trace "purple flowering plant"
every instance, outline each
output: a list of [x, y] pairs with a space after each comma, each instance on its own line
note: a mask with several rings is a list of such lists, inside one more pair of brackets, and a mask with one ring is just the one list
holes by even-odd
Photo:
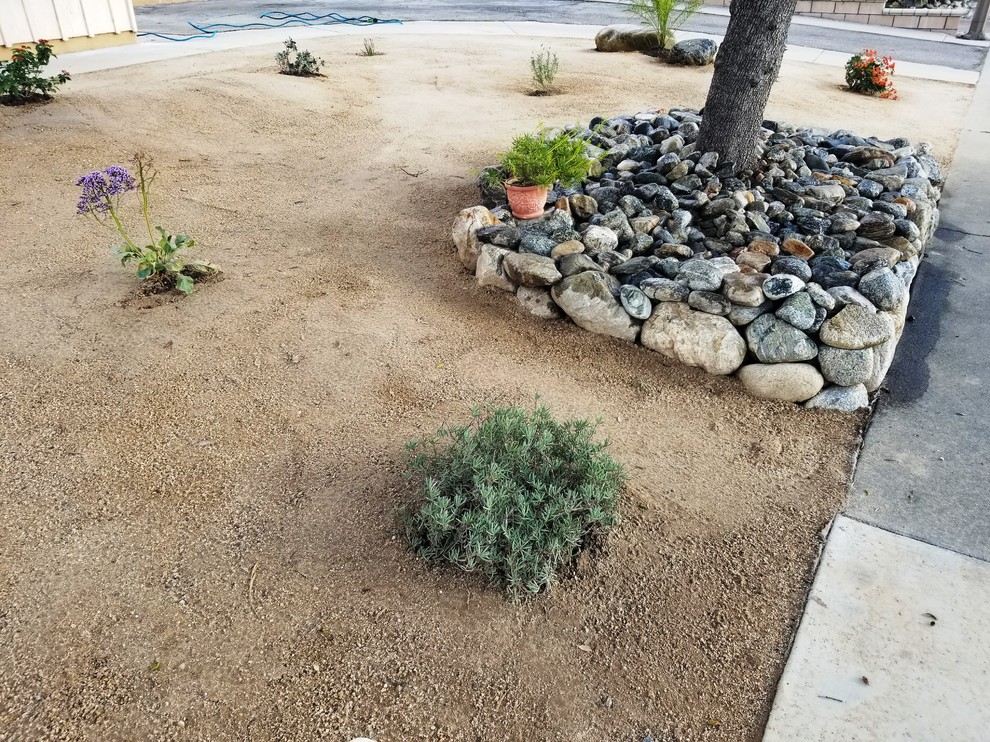
[[[75, 183], [82, 188], [77, 205], [77, 213], [92, 218], [101, 225], [114, 227], [123, 239], [125, 243], [115, 251], [124, 266], [134, 260], [137, 264], [137, 277], [143, 280], [153, 280], [166, 289], [173, 287], [186, 294], [192, 292], [195, 280], [219, 273], [217, 267], [207, 262], [188, 260], [178, 254], [180, 250], [193, 246], [196, 241], [184, 234], [171, 234], [158, 225], [153, 230], [150, 212], [150, 188], [158, 174], [149, 157], [138, 153], [133, 159], [136, 176], [123, 166], [115, 165], [81, 176]], [[143, 245], [132, 239], [125, 225], [121, 204], [122, 197], [132, 191], [137, 191], [143, 220], [150, 242]]]

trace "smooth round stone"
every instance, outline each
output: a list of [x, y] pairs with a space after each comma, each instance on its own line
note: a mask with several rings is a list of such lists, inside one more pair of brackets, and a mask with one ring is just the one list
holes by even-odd
[[875, 201], [872, 206], [872, 210], [893, 216], [897, 220], [907, 216], [907, 208], [902, 204], [893, 202], [879, 201]]
[[846, 271], [838, 271], [831, 273], [826, 276], [822, 277], [819, 283], [827, 289], [839, 286], [854, 286], [859, 282], [860, 278], [859, 274], [851, 270]]
[[525, 286], [537, 287], [550, 286], [560, 281], [563, 276], [558, 270], [554, 260], [548, 257], [525, 253], [510, 253], [503, 258], [503, 267], [508, 278], [515, 283]]
[[859, 236], [874, 240], [880, 240], [894, 235], [896, 230], [893, 217], [891, 215], [875, 211], [864, 216], [860, 221], [860, 226], [856, 231]]
[[878, 309], [868, 299], [855, 289], [849, 286], [841, 286], [828, 289], [827, 292], [833, 299], [836, 306], [842, 307], [851, 304], [856, 304], [874, 312]]
[[631, 285], [623, 285], [620, 290], [620, 300], [622, 305], [631, 316], [637, 319], [644, 320], [650, 317], [653, 308], [650, 300], [643, 291]]
[[718, 267], [703, 259], [688, 260], [681, 265], [678, 278], [685, 281], [692, 290], [701, 291], [715, 291], [720, 288], [723, 278], [723, 274]]
[[730, 374], [740, 366], [745, 357], [746, 345], [736, 329], [724, 318], [693, 310], [684, 303], [663, 303], [656, 308], [651, 318], [643, 324], [641, 339], [643, 345], [685, 365], [701, 367], [709, 373], [721, 375]]
[[771, 258], [763, 253], [745, 250], [736, 257], [736, 263], [741, 266], [748, 266], [759, 272], [763, 272], [766, 267], [771, 263]]
[[684, 259], [692, 257], [694, 253], [691, 247], [683, 244], [669, 243], [663, 243], [654, 251], [654, 255], [660, 258], [669, 257], [675, 257]]
[[748, 325], [758, 317], [772, 311], [773, 307], [773, 303], [765, 300], [762, 304], [756, 307], [750, 307], [733, 304], [731, 310], [727, 316], [729, 320], [734, 326], [741, 327]]
[[543, 288], [520, 286], [516, 293], [516, 298], [519, 304], [527, 311], [534, 316], [541, 319], [559, 319], [564, 315], [551, 297], [549, 289]]
[[588, 331], [612, 336], [634, 342], [639, 334], [639, 323], [632, 318], [616, 298], [617, 291], [613, 291], [616, 279], [598, 271], [587, 271], [562, 279], [551, 288], [551, 295], [558, 306], [579, 326]]
[[885, 268], [890, 269], [889, 263], [885, 259], [879, 258], [867, 260], [862, 260], [854, 264], [851, 270], [861, 276], [864, 276], [872, 271]]
[[831, 294], [818, 284], [810, 281], [806, 286], [805, 289], [812, 300], [816, 305], [828, 311], [833, 310], [837, 302]]
[[854, 265], [861, 261], [885, 260], [891, 267], [895, 266], [901, 259], [901, 254], [898, 250], [888, 247], [872, 247], [859, 251], [850, 257], [849, 262]]
[[522, 232], [515, 226], [504, 224], [498, 224], [492, 226], [480, 228], [477, 232], [477, 236], [482, 242], [486, 242], [500, 247], [513, 249], [517, 248], [522, 238]]
[[783, 273], [789, 274], [797, 277], [806, 282], [811, 280], [812, 276], [812, 269], [806, 261], [793, 257], [781, 257], [773, 261], [770, 271], [771, 275], [777, 275]]
[[820, 338], [823, 343], [838, 348], [856, 350], [878, 345], [893, 337], [895, 330], [894, 320], [889, 314], [873, 312], [854, 303], [846, 306], [837, 314], [823, 323], [820, 332]]
[[608, 270], [612, 269], [620, 265], [628, 259], [622, 253], [612, 250], [596, 253], [594, 256], [595, 260], [604, 268]]
[[655, 301], [664, 302], [682, 302], [687, 300], [691, 292], [688, 286], [683, 283], [673, 280], [665, 278], [655, 278], [644, 281], [640, 284], [640, 288], [647, 297]]
[[752, 307], [760, 306], [766, 301], [762, 289], [763, 284], [768, 277], [766, 274], [758, 273], [734, 273], [725, 277], [723, 283], [722, 290], [725, 296], [734, 304]]
[[776, 312], [776, 316], [800, 330], [809, 330], [816, 320], [816, 308], [809, 295], [805, 292], [800, 292], [787, 298]]
[[884, 189], [883, 185], [875, 181], [863, 179], [858, 185], [857, 189], [861, 196], [870, 199], [876, 199], [883, 193]]
[[763, 292], [767, 299], [774, 300], [780, 300], [792, 295], [804, 288], [805, 282], [797, 276], [785, 273], [782, 273], [772, 276], [764, 282], [762, 288]]
[[724, 316], [728, 314], [732, 307], [731, 303], [724, 295], [710, 291], [692, 291], [688, 297], [688, 305], [692, 308], [710, 314], [720, 316]]
[[866, 388], [862, 383], [851, 386], [831, 386], [826, 388], [805, 403], [804, 407], [810, 409], [821, 409], [852, 413], [869, 407], [869, 396]]
[[572, 255], [567, 255], [561, 258], [558, 263], [561, 274], [566, 277], [580, 273], [589, 270], [602, 270], [601, 266], [588, 256], [583, 254], [576, 254]]
[[782, 251], [797, 258], [808, 260], [814, 256], [814, 251], [803, 240], [791, 237], [783, 240], [780, 246]]
[[598, 212], [598, 203], [593, 197], [582, 194], [570, 195], [568, 201], [573, 214], [578, 220], [587, 221]]
[[820, 329], [821, 326], [827, 318], [828, 314], [827, 310], [820, 306], [815, 306], [815, 318], [811, 326], [806, 331], [810, 333], [817, 333]]
[[643, 163], [632, 159], [627, 159], [618, 163], [616, 170], [620, 172], [635, 172], [641, 169]]
[[578, 240], [569, 240], [555, 246], [550, 253], [551, 257], [556, 258], [582, 253], [585, 248], [584, 244]]
[[607, 227], [592, 225], [586, 230], [582, 236], [582, 241], [588, 253], [592, 254], [617, 249], [619, 242], [618, 237], [616, 233]]
[[818, 363], [823, 375], [828, 381], [843, 386], [852, 386], [865, 383], [872, 376], [874, 352], [871, 348], [855, 350], [849, 350], [836, 348], [826, 345], [822, 345], [819, 350]]
[[888, 266], [872, 271], [863, 276], [858, 285], [859, 292], [878, 308], [887, 311], [891, 311], [899, 306], [906, 292], [903, 281]]
[[823, 388], [824, 380], [814, 365], [803, 363], [775, 363], [773, 364], [749, 364], [742, 367], [736, 374], [748, 392], [757, 397], [793, 402], [802, 402], [814, 397]]
[[815, 358], [818, 353], [818, 345], [804, 333], [788, 323], [771, 314], [763, 314], [755, 319], [747, 328], [746, 335], [749, 348], [762, 363], [779, 363], [805, 361]]

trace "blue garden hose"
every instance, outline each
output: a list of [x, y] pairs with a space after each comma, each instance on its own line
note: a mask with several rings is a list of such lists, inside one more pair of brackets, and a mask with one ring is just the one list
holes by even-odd
[[178, 42], [196, 39], [208, 39], [213, 38], [224, 29], [275, 28], [294, 26], [316, 26], [342, 24], [360, 26], [388, 24], [402, 24], [400, 19], [380, 19], [372, 16], [346, 17], [336, 13], [317, 15], [311, 12], [297, 13], [287, 13], [280, 11], [269, 11], [262, 14], [259, 18], [281, 22], [269, 23], [260, 21], [244, 24], [215, 23], [198, 25], [190, 21], [187, 24], [199, 33], [194, 34], [178, 35], [170, 35], [154, 32], [139, 32], [138, 37], [150, 36]]

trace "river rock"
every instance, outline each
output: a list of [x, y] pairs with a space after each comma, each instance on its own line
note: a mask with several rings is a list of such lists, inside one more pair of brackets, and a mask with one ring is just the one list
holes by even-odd
[[569, 196], [568, 201], [571, 211], [575, 218], [581, 221], [587, 221], [598, 212], [598, 203], [593, 197], [583, 194], [576, 194]]
[[803, 363], [775, 363], [771, 364], [748, 364], [739, 369], [737, 376], [748, 392], [758, 397], [793, 402], [802, 402], [811, 398], [820, 392], [824, 384], [824, 380], [814, 365]]
[[578, 240], [569, 240], [555, 246], [551, 251], [550, 256], [556, 259], [569, 255], [579, 254], [583, 252], [585, 248], [584, 244]]
[[897, 342], [897, 337], [892, 337], [885, 342], [875, 346], [871, 350], [873, 354], [873, 369], [869, 378], [865, 383], [866, 388], [870, 392], [876, 391], [881, 385], [893, 361]]
[[678, 278], [685, 281], [692, 290], [701, 291], [716, 291], [720, 288], [723, 278], [723, 272], [709, 260], [695, 259], [686, 262], [681, 265]]
[[519, 252], [532, 254], [549, 257], [556, 244], [553, 239], [545, 235], [527, 230], [523, 230], [523, 234], [519, 246]]
[[588, 253], [592, 255], [597, 253], [614, 250], [618, 247], [619, 243], [618, 237], [615, 232], [608, 228], [603, 226], [591, 225], [584, 233], [581, 239]]
[[639, 333], [639, 324], [626, 311], [614, 295], [611, 283], [616, 279], [598, 271], [587, 271], [563, 279], [552, 287], [551, 295], [559, 307], [579, 326], [591, 332], [608, 335], [633, 342]]
[[732, 324], [737, 327], [743, 327], [754, 321], [758, 317], [769, 312], [773, 311], [774, 303], [765, 300], [762, 304], [756, 307], [751, 307], [733, 304], [727, 317]]
[[468, 270], [474, 272], [482, 244], [477, 236], [477, 232], [480, 228], [494, 225], [499, 223], [492, 213], [484, 206], [475, 206], [461, 211], [455, 219], [452, 229], [452, 236], [459, 260]]
[[631, 285], [623, 285], [620, 290], [620, 300], [623, 307], [630, 315], [636, 319], [645, 320], [649, 318], [653, 309], [651, 301], [641, 289]]
[[633, 52], [650, 51], [662, 46], [668, 47], [674, 43], [673, 35], [668, 36], [668, 44], [662, 44], [659, 35], [655, 31], [637, 25], [625, 24], [617, 24], [602, 28], [596, 35], [595, 40], [596, 50], [600, 52]]
[[726, 297], [734, 304], [750, 307], [758, 307], [766, 301], [762, 288], [763, 284], [768, 278], [767, 274], [757, 273], [744, 274], [740, 272], [725, 276], [722, 289]]
[[516, 290], [516, 284], [507, 277], [503, 264], [504, 257], [511, 251], [491, 244], [482, 244], [477, 260], [475, 273], [477, 281], [481, 286], [490, 286], [505, 291], [512, 292]]
[[732, 305], [730, 301], [726, 297], [719, 293], [708, 291], [692, 291], [688, 297], [688, 305], [692, 308], [710, 314], [721, 316], [727, 315], [731, 309]]
[[818, 284], [813, 282], [806, 283], [805, 289], [809, 296], [816, 305], [828, 311], [834, 309], [836, 302], [835, 298]]
[[870, 272], [862, 277], [858, 286], [859, 292], [878, 308], [887, 311], [891, 311], [900, 305], [907, 291], [903, 281], [887, 266]]
[[686, 301], [691, 292], [690, 288], [685, 284], [681, 282], [665, 278], [654, 278], [643, 281], [640, 285], [640, 289], [645, 293], [647, 297], [655, 301], [664, 302], [681, 302]]
[[824, 389], [804, 404], [804, 408], [815, 409], [823, 409], [844, 412], [854, 412], [869, 407], [869, 398], [866, 388], [863, 384], [848, 386], [831, 386]]
[[644, 323], [641, 340], [643, 345], [685, 365], [700, 367], [710, 374], [724, 375], [733, 373], [743, 362], [746, 351], [746, 344], [731, 323], [725, 318], [693, 310], [685, 304], [666, 302], [658, 305], [649, 320]]
[[875, 346], [888, 340], [894, 336], [895, 329], [893, 319], [886, 313], [877, 313], [856, 304], [848, 304], [833, 317], [824, 322], [820, 331], [820, 337], [822, 342], [833, 347], [854, 350]]
[[671, 64], [694, 66], [705, 66], [713, 63], [717, 52], [717, 44], [712, 40], [705, 38], [688, 39], [677, 43], [669, 50], [668, 59]]
[[553, 300], [549, 289], [533, 287], [521, 286], [516, 293], [518, 303], [531, 314], [541, 319], [558, 319], [562, 317], [563, 313]]
[[763, 292], [767, 299], [774, 300], [780, 300], [792, 295], [804, 288], [805, 282], [796, 276], [784, 273], [780, 273], [771, 277], [764, 282], [762, 288]]
[[596, 270], [601, 271], [602, 267], [588, 256], [583, 254], [565, 255], [559, 262], [559, 269], [562, 275], [566, 277], [589, 270]]
[[871, 348], [855, 350], [848, 350], [836, 348], [823, 344], [819, 349], [818, 361], [822, 374], [828, 381], [843, 386], [851, 386], [864, 383], [870, 379], [873, 371], [874, 354]]
[[535, 287], [550, 286], [560, 281], [563, 276], [557, 269], [555, 261], [551, 258], [542, 256], [524, 253], [510, 253], [504, 256], [503, 265], [505, 272], [509, 279], [520, 285]]
[[807, 361], [816, 357], [818, 353], [818, 345], [803, 332], [786, 322], [771, 314], [763, 314], [755, 319], [747, 328], [746, 335], [749, 348], [762, 363], [777, 363]]
[[770, 273], [776, 275], [783, 273], [789, 274], [797, 277], [806, 282], [811, 280], [812, 276], [812, 270], [810, 266], [806, 261], [793, 257], [782, 257], [772, 262]]
[[799, 292], [788, 297], [781, 305], [776, 312], [776, 316], [800, 330], [808, 330], [814, 325], [816, 318], [816, 306], [807, 292]]

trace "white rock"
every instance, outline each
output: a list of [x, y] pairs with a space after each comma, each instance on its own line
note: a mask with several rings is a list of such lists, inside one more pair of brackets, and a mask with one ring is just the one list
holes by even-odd
[[693, 310], [682, 302], [662, 302], [655, 308], [649, 320], [644, 323], [641, 338], [643, 345], [685, 365], [699, 367], [712, 374], [721, 375], [731, 374], [742, 364], [746, 353], [746, 344], [742, 337], [729, 321], [723, 317]]
[[791, 363], [763, 364], [755, 363], [744, 366], [737, 372], [737, 376], [743, 384], [747, 391], [755, 396], [792, 402], [802, 402], [811, 398], [820, 392], [824, 384], [824, 379], [814, 366], [804, 363]]
[[895, 335], [885, 342], [875, 346], [872, 349], [874, 355], [873, 360], [873, 371], [869, 378], [865, 383], [866, 389], [870, 392], [876, 391], [881, 385], [893, 361], [898, 338]]
[[475, 206], [461, 211], [455, 219], [452, 230], [452, 236], [460, 261], [470, 271], [475, 271], [478, 257], [480, 253], [480, 243], [476, 235], [477, 230], [483, 227], [499, 224], [499, 220], [486, 208], [482, 206]]
[[851, 386], [831, 386], [823, 390], [805, 403], [803, 407], [810, 408], [825, 409], [846, 412], [854, 412], [869, 406], [869, 398], [866, 387], [862, 384]]
[[534, 316], [545, 320], [562, 318], [563, 314], [551, 297], [549, 289], [521, 286], [516, 293], [516, 297], [521, 306]]
[[560, 308], [579, 326], [588, 331], [612, 336], [634, 342], [639, 334], [640, 326], [626, 311], [615, 296], [612, 283], [616, 279], [599, 271], [586, 271], [563, 279], [551, 288], [551, 296]]
[[503, 263], [504, 257], [511, 251], [489, 244], [482, 244], [477, 260], [475, 274], [480, 286], [490, 286], [505, 291], [512, 292], [516, 290], [516, 284], [507, 277], [504, 271]]

